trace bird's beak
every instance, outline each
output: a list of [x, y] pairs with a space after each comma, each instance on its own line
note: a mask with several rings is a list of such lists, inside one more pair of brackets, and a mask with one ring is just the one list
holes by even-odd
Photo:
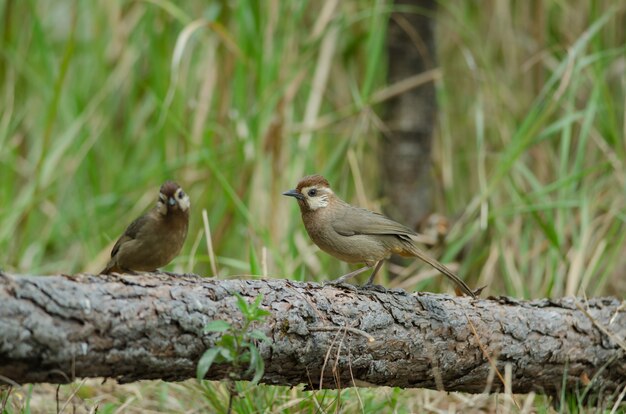
[[300, 192], [294, 189], [282, 193], [282, 195], [293, 197], [294, 197], [300, 200], [304, 200], [306, 198]]
[[169, 197], [168, 199], [168, 203], [170, 206], [174, 206], [176, 204], [176, 200], [172, 197]]

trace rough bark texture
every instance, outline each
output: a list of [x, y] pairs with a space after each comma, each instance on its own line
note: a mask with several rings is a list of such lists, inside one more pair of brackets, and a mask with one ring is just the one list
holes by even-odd
[[[387, 102], [385, 121], [388, 129], [383, 139], [382, 151], [383, 171], [383, 195], [386, 200], [385, 211], [391, 217], [406, 224], [415, 229], [430, 211], [432, 204], [431, 143], [437, 110], [434, 84], [430, 82], [417, 88], [408, 90]], [[437, 2], [433, 0], [395, 0], [395, 9], [413, 7], [413, 12], [393, 12], [389, 23], [387, 44], [389, 65], [388, 74], [388, 83], [392, 84], [435, 67], [434, 17]]]
[[[437, 294], [369, 290], [276, 280], [215, 280], [186, 276], [147, 275], [135, 276], [16, 276], [0, 274], [0, 382], [7, 378], [18, 383], [65, 383], [76, 377], [109, 377], [125, 382], [147, 379], [182, 380], [195, 376], [195, 367], [200, 355], [218, 339], [218, 333], [202, 334], [206, 322], [220, 318], [238, 324], [242, 319], [233, 293], [237, 292], [249, 300], [262, 293], [262, 306], [272, 313], [260, 327], [273, 342], [258, 345], [267, 366], [262, 383], [333, 388], [364, 382], [377, 385], [435, 388], [476, 393], [503, 389], [497, 376], [490, 382], [491, 359], [503, 374], [507, 363], [512, 365], [512, 392], [557, 392], [564, 383], [570, 390], [589, 381], [604, 392], [614, 392], [626, 382], [626, 354], [617, 342], [626, 336], [626, 311], [616, 298], [602, 298], [584, 301], [589, 317], [576, 307], [577, 299], [519, 301], [508, 298], [471, 299]], [[222, 379], [228, 374], [226, 365], [210, 369], [208, 379]]]

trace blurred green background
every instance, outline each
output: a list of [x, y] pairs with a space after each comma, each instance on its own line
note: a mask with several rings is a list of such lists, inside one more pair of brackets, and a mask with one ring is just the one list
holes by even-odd
[[[379, 132], [386, 88], [386, 26], [394, 3], [382, 0], [264, 1], [104, 1], [0, 0], [0, 266], [8, 272], [38, 274], [98, 271], [106, 261], [113, 243], [132, 220], [155, 203], [160, 184], [171, 177], [179, 182], [192, 198], [192, 219], [186, 246], [168, 270], [212, 275], [201, 211], [206, 209], [219, 277], [249, 275], [323, 281], [340, 275], [349, 267], [313, 248], [300, 221], [296, 203], [280, 195], [306, 173], [323, 173], [343, 199], [379, 210]], [[455, 268], [472, 287], [487, 284], [486, 293], [530, 298], [569, 295], [623, 295], [626, 289], [624, 244], [626, 211], [626, 108], [625, 5], [614, 1], [485, 2], [441, 1], [436, 15], [439, 76], [435, 78], [439, 109], [433, 152], [437, 212], [449, 217], [452, 225], [444, 246], [435, 255]], [[376, 405], [409, 413], [425, 401], [447, 405], [450, 401], [436, 392], [390, 390], [364, 393], [367, 406], [350, 391], [340, 404], [335, 392], [312, 394], [259, 386], [249, 398], [260, 398], [271, 412], [287, 401], [299, 401], [284, 412], [317, 412], [313, 399], [326, 410], [369, 411]], [[139, 390], [164, 394], [164, 410], [173, 410], [170, 400], [185, 408], [187, 393], [221, 393], [221, 384], [149, 385]], [[421, 264], [414, 272], [424, 272], [425, 278], [384, 280], [385, 286], [402, 286], [410, 290], [452, 291], [450, 284]], [[111, 413], [125, 400], [112, 391]], [[202, 404], [220, 410], [208, 396]], [[498, 397], [483, 396], [486, 405]]]

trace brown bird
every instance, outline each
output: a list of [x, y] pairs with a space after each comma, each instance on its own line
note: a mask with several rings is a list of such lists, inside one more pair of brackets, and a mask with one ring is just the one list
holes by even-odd
[[352, 206], [335, 195], [326, 179], [320, 175], [311, 175], [301, 179], [296, 188], [282, 194], [296, 198], [300, 208], [303, 222], [308, 233], [314, 243], [327, 253], [343, 261], [350, 263], [365, 263], [366, 266], [342, 276], [330, 283], [341, 283], [373, 267], [374, 269], [366, 284], [371, 284], [383, 262], [393, 254], [409, 257], [416, 257], [424, 261], [454, 281], [466, 294], [475, 297], [482, 290], [473, 291], [447, 267], [427, 255], [416, 246], [418, 236], [413, 230], [382, 215], [365, 209]]
[[171, 181], [166, 181], [160, 188], [159, 196], [155, 207], [132, 222], [117, 241], [112, 250], [110, 260], [100, 274], [106, 274], [114, 272], [121, 273], [140, 271], [153, 271], [171, 262], [179, 254], [187, 235], [189, 218], [190, 200], [179, 185]]

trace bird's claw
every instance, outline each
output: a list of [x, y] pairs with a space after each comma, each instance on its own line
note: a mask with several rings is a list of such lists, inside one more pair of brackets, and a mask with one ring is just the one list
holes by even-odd
[[485, 285], [481, 287], [474, 290], [473, 293], [474, 294], [476, 298], [478, 298], [482, 292], [487, 286], [488, 285]]
[[179, 276], [191, 279], [208, 279], [210, 278], [206, 278], [194, 273], [185, 273], [178, 275]]
[[366, 290], [370, 290], [382, 293], [386, 293], [388, 291], [387, 290], [384, 286], [371, 283], [367, 283], [361, 286], [360, 285], [360, 289]]
[[327, 281], [323, 282], [323, 286], [328, 286], [339, 287], [350, 290], [355, 291], [358, 289], [353, 285], [349, 284], [342, 280], [337, 279], [335, 280]]
[[169, 275], [167, 276], [173, 277], [177, 277], [186, 276], [186, 274], [180, 274], [173, 272], [166, 271], [160, 270], [159, 272], [162, 274]]
[[348, 279], [343, 276], [336, 279], [325, 281], [322, 283], [325, 285], [337, 285], [346, 284], [346, 281]]

